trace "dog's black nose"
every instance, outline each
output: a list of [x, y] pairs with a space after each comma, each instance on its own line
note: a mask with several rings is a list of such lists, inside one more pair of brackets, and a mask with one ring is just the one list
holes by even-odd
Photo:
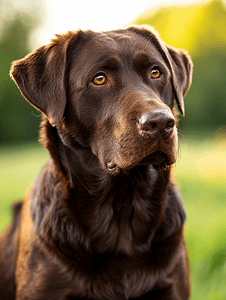
[[159, 110], [155, 110], [151, 112], [143, 114], [139, 120], [138, 123], [138, 128], [143, 131], [148, 133], [154, 136], [155, 135], [161, 134], [165, 136], [171, 134], [175, 125], [175, 119], [171, 112], [165, 109], [161, 109]]

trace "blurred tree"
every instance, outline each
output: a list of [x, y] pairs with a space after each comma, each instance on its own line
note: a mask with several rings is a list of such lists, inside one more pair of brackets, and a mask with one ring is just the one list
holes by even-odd
[[28, 104], [20, 94], [14, 82], [10, 79], [9, 72], [12, 61], [18, 59], [22, 58], [30, 51], [29, 42], [30, 34], [37, 25], [40, 14], [40, 10], [36, 10], [35, 4], [33, 1], [33, 8], [29, 11], [23, 12], [13, 6], [10, 1], [4, 2], [0, 0], [0, 50], [0, 113], [1, 111], [0, 120], [0, 145], [4, 144], [7, 142], [14, 142], [20, 140], [25, 140], [34, 138], [37, 139], [37, 133], [38, 125], [41, 119], [33, 115], [39, 116], [41, 114]]
[[213, 131], [218, 127], [226, 124], [226, 10], [222, 0], [213, 0], [204, 5], [197, 5], [186, 7], [175, 7], [163, 8], [159, 10], [154, 14], [149, 10], [135, 21], [136, 24], [147, 24], [152, 26], [159, 32], [161, 37], [166, 43], [175, 47], [187, 49], [191, 56], [194, 63], [194, 74], [192, 86], [185, 99], [186, 114], [186, 118], [181, 118], [180, 127], [184, 132], [189, 132], [191, 127], [196, 134], [207, 130]]

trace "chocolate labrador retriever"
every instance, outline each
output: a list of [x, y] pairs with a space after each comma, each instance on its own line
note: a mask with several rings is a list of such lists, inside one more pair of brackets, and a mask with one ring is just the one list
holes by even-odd
[[177, 187], [171, 180], [172, 165], [176, 162], [178, 145], [177, 115], [174, 103], [174, 98], [180, 111], [184, 115], [183, 97], [190, 85], [192, 69], [191, 60], [185, 52], [167, 46], [151, 28], [132, 26], [125, 29], [98, 33], [87, 31], [68, 32], [64, 35], [57, 35], [51, 44], [39, 48], [24, 58], [13, 63], [11, 75], [25, 98], [43, 114], [40, 133], [40, 139], [52, 157], [37, 177], [24, 201], [14, 206], [14, 220], [1, 236], [0, 257], [0, 300], [76, 300], [80, 299], [99, 300], [151, 299], [186, 300], [190, 295], [188, 263], [183, 233], [185, 214]]

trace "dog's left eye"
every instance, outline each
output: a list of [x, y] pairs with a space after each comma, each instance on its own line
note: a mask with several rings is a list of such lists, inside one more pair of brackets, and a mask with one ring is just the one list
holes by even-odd
[[156, 79], [161, 77], [161, 73], [159, 69], [155, 68], [154, 67], [151, 71], [151, 77], [152, 79]]
[[96, 85], [101, 85], [106, 84], [107, 80], [107, 78], [104, 74], [100, 74], [98, 75], [93, 79], [93, 83]]

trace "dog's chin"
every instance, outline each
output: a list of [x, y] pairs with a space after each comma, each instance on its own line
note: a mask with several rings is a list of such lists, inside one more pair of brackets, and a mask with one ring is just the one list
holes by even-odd
[[161, 166], [165, 165], [164, 166], [170, 165], [170, 162], [167, 155], [165, 153], [156, 151], [158, 152], [156, 152], [151, 154], [146, 157], [139, 162], [138, 165], [148, 165]]
[[113, 175], [117, 175], [124, 171], [133, 169], [134, 167], [143, 165], [145, 166], [152, 165], [158, 169], [160, 170], [164, 169], [173, 164], [176, 162], [175, 159], [169, 158], [166, 153], [159, 151], [157, 151], [151, 154], [150, 154], [144, 158], [137, 162], [138, 161], [135, 162], [131, 160], [131, 162], [126, 164], [117, 164], [114, 160], [107, 162], [106, 167], [107, 167], [107, 171]]

